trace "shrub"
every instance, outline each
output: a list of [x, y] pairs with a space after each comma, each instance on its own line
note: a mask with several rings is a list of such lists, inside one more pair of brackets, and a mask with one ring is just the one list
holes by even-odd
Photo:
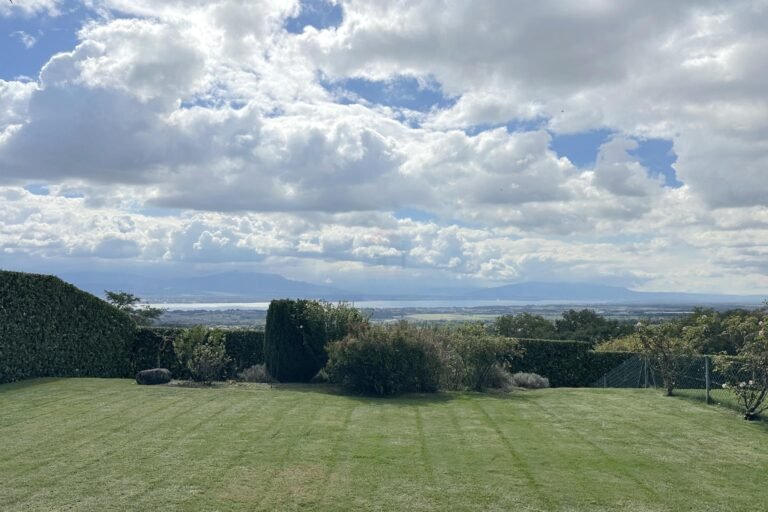
[[137, 384], [146, 385], [150, 385], [165, 384], [170, 382], [172, 377], [171, 373], [168, 369], [162, 368], [155, 368], [153, 369], [149, 369], [138, 372], [135, 379]]
[[197, 326], [186, 330], [174, 340], [174, 348], [179, 359], [189, 371], [193, 380], [208, 383], [222, 378], [224, 370], [230, 360], [226, 353], [226, 349], [224, 341], [224, 332], [217, 329], [208, 329], [203, 326]]
[[340, 384], [355, 392], [378, 395], [393, 395], [408, 392], [433, 392], [438, 391], [445, 366], [441, 358], [441, 350], [435, 341], [423, 330], [402, 323], [392, 326], [370, 326], [329, 345], [329, 359], [327, 369], [331, 380]]
[[484, 387], [490, 389], [510, 390], [513, 386], [511, 375], [505, 368], [498, 364], [496, 364], [491, 369], [485, 381]]
[[511, 376], [511, 384], [516, 387], [520, 387], [530, 389], [535, 389], [548, 388], [550, 384], [548, 379], [537, 374], [533, 373], [517, 372]]
[[239, 380], [246, 382], [259, 383], [272, 383], [273, 379], [267, 370], [265, 364], [257, 364], [259, 365], [254, 365], [241, 371], [237, 376]]
[[23, 273], [0, 271], [0, 383], [38, 377], [90, 376], [95, 377], [128, 377], [133, 375], [130, 350], [132, 345], [135, 325], [127, 315], [94, 296], [80, 290], [56, 277]]
[[516, 340], [509, 338], [487, 334], [482, 324], [466, 324], [453, 333], [448, 338], [448, 349], [449, 353], [447, 358], [449, 362], [448, 387], [455, 389], [469, 389], [480, 391], [487, 387], [492, 387], [491, 379], [493, 375], [498, 381], [498, 372], [492, 371], [499, 366], [508, 366], [519, 353]]

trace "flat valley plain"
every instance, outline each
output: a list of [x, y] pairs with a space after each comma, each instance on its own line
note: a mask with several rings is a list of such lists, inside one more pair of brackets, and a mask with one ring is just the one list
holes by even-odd
[[[742, 307], [753, 310], [756, 305], [728, 304], [696, 305], [680, 304], [601, 304], [575, 303], [563, 304], [513, 306], [506, 305], [465, 307], [393, 307], [360, 309], [375, 322], [388, 322], [402, 320], [440, 324], [470, 321], [491, 321], [498, 316], [508, 314], [519, 314], [525, 312], [543, 316], [550, 319], [557, 319], [568, 309], [591, 309], [608, 319], [627, 320], [640, 318], [662, 320], [678, 317], [689, 313], [697, 306], [704, 306], [722, 310]], [[159, 320], [159, 326], [188, 327], [196, 325], [204, 325], [224, 327], [264, 326], [266, 319], [266, 309], [219, 309], [167, 310]]]
[[749, 511], [763, 509], [768, 502], [768, 431], [764, 423], [743, 421], [733, 411], [679, 398], [664, 398], [655, 390], [613, 389], [552, 389], [501, 394], [449, 393], [382, 399], [344, 395], [331, 387], [319, 385], [222, 384], [212, 387], [142, 386], [120, 379], [40, 379], [0, 386], [0, 507], [3, 511], [104, 510], [225, 511], [323, 510], [388, 511], [394, 510], [669, 511]]

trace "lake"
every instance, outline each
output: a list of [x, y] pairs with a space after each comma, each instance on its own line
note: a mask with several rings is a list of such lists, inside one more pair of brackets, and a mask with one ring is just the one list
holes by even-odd
[[[544, 300], [406, 300], [383, 300], [379, 301], [363, 301], [349, 302], [356, 307], [363, 309], [386, 309], [419, 308], [429, 309], [438, 308], [462, 308], [508, 306], [524, 306], [571, 305], [602, 304], [607, 303], [603, 301]], [[267, 310], [270, 302], [219, 303], [208, 302], [204, 303], [151, 303], [151, 306], [162, 308], [172, 311], [210, 311], [233, 310]]]

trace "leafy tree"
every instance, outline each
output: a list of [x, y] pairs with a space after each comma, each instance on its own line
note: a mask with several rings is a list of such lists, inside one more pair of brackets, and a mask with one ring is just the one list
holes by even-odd
[[718, 312], [710, 308], [704, 308], [696, 307], [693, 312], [682, 319], [684, 335], [691, 343], [696, 352], [704, 354], [711, 354], [722, 353], [735, 355], [745, 343], [751, 332], [747, 326], [751, 322], [757, 322], [757, 317], [755, 312], [737, 309], [724, 312]]
[[118, 309], [128, 314], [133, 321], [138, 325], [142, 326], [151, 325], [153, 321], [162, 315], [164, 311], [163, 309], [146, 306], [137, 306], [141, 302], [140, 298], [130, 293], [122, 292], [105, 291], [106, 296], [106, 300]]
[[637, 337], [639, 341], [642, 353], [646, 356], [661, 375], [666, 391], [666, 396], [672, 396], [674, 389], [686, 362], [685, 357], [692, 354], [693, 350], [688, 340], [682, 337], [681, 327], [678, 323], [668, 322], [652, 325], [646, 325], [640, 322], [637, 325]]
[[496, 318], [492, 327], [492, 331], [502, 336], [520, 338], [543, 339], [554, 339], [557, 335], [553, 322], [541, 316], [528, 313], [522, 313], [517, 315], [503, 315]]

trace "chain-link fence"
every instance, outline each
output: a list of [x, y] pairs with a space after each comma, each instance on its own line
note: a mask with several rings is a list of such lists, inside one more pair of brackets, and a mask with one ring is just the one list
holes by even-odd
[[[737, 364], [725, 369], [715, 363], [714, 357], [709, 356], [686, 356], [675, 359], [674, 394], [688, 398], [699, 399], [708, 403], [721, 405], [742, 411], [743, 407], [728, 385], [750, 384], [754, 376]], [[627, 360], [607, 373], [591, 385], [591, 387], [622, 388], [664, 388], [665, 384], [661, 373], [652, 359], [641, 355], [637, 355]]]

